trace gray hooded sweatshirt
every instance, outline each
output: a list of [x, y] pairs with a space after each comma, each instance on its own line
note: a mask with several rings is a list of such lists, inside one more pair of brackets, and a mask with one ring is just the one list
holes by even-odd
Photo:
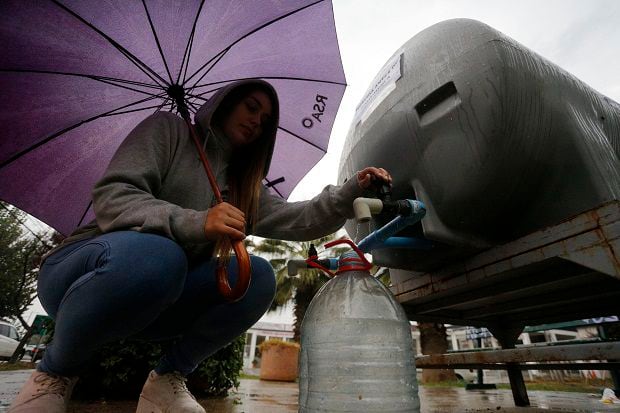
[[[175, 241], [183, 247], [190, 257], [210, 257], [214, 244], [205, 237], [204, 224], [210, 207], [214, 205], [215, 198], [197, 151], [184, 121], [176, 115], [168, 112], [159, 112], [150, 116], [136, 126], [119, 147], [102, 178], [96, 184], [92, 193], [96, 220], [78, 229], [65, 240], [63, 245], [118, 230], [132, 230], [163, 235]], [[342, 226], [347, 218], [353, 218], [352, 201], [364, 193], [354, 177], [340, 186], [327, 185], [321, 193], [308, 201], [290, 202], [273, 195], [264, 186], [260, 197], [258, 217], [254, 234], [262, 237], [289, 240], [312, 240], [334, 232]], [[211, 117], [224, 97], [234, 88], [247, 83], [262, 83], [272, 90], [273, 113], [277, 117], [277, 96], [269, 84], [261, 81], [236, 82], [220, 90], [197, 112], [195, 120], [204, 133], [206, 153], [221, 190], [225, 193], [227, 186], [226, 169], [233, 150], [227, 138], [214, 133]], [[276, 128], [260, 138], [270, 138], [273, 152]]]

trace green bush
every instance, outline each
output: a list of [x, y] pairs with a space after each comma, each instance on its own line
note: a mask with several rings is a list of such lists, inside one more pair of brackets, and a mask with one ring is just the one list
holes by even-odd
[[259, 347], [261, 351], [261, 353], [273, 346], [284, 347], [293, 347], [300, 348], [300, 347], [299, 343], [294, 342], [290, 341], [285, 341], [281, 339], [272, 338], [265, 341], [260, 344]]
[[212, 356], [201, 363], [198, 367], [189, 377], [188, 386], [194, 395], [198, 396], [202, 395], [207, 396], [226, 396], [230, 388], [239, 386], [239, 378], [243, 365], [243, 356], [245, 341], [245, 336], [244, 334]]
[[[123, 340], [119, 342], [107, 345], [98, 351], [86, 372], [82, 374], [74, 390], [74, 397], [78, 399], [137, 399], [148, 374], [157, 364], [163, 351], [165, 344]], [[234, 341], [201, 363], [196, 370], [188, 378], [188, 386], [195, 396], [226, 396], [229, 389], [239, 385], [239, 376], [243, 363], [243, 352], [245, 341], [244, 334]]]

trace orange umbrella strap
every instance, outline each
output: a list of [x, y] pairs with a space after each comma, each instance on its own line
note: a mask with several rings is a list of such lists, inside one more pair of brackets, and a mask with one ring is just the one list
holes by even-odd
[[215, 176], [211, 168], [205, 152], [203, 148], [194, 126], [186, 117], [184, 119], [189, 128], [192, 139], [198, 151], [199, 156], [206, 172], [210, 184], [214, 193], [217, 203], [223, 202], [222, 196], [216, 181]]
[[[227, 301], [234, 302], [240, 300], [246, 293], [251, 280], [251, 266], [249, 256], [242, 240], [232, 241], [233, 250], [235, 251], [239, 272], [237, 281], [233, 289], [230, 285], [227, 273], [227, 269], [223, 266], [218, 266], [216, 275], [218, 291]], [[189, 114], [180, 112], [189, 128], [190, 134], [194, 142], [207, 175], [208, 179], [218, 203], [223, 202], [222, 196], [211, 168], [195, 128], [189, 118]]]

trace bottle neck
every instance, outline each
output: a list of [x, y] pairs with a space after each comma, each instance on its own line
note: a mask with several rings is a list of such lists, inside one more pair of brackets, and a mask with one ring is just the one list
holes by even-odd
[[353, 271], [363, 271], [367, 272], [367, 264], [359, 257], [355, 251], [348, 251], [341, 255], [338, 262], [338, 269], [336, 274], [340, 274], [344, 272]]

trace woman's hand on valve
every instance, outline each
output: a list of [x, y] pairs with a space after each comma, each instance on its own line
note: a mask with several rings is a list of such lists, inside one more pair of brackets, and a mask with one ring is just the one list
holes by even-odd
[[216, 240], [223, 236], [229, 237], [232, 240], [240, 240], [245, 239], [245, 214], [240, 210], [234, 206], [226, 202], [222, 202], [214, 206], [209, 209], [204, 224], [204, 229], [207, 239], [212, 240]]
[[362, 189], [366, 189], [370, 187], [376, 179], [377, 180], [382, 181], [391, 186], [392, 182], [392, 177], [385, 169], [381, 168], [371, 167], [367, 167], [362, 170], [357, 172], [357, 178], [358, 184]]

